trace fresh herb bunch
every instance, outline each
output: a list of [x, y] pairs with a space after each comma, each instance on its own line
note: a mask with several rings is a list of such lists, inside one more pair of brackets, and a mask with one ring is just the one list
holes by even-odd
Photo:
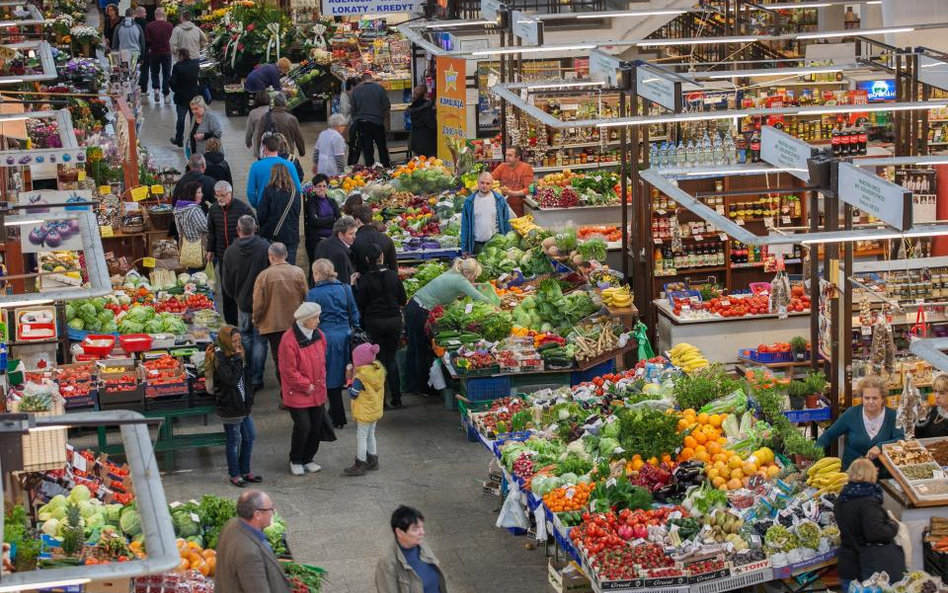
[[561, 476], [567, 473], [572, 473], [578, 476], [586, 475], [593, 467], [592, 462], [586, 460], [578, 455], [569, 453], [564, 460], [559, 462], [553, 473], [557, 476]]
[[599, 482], [590, 494], [590, 498], [593, 502], [593, 511], [598, 512], [608, 512], [613, 510], [618, 511], [624, 509], [650, 509], [653, 498], [651, 494], [647, 489], [638, 486], [632, 485], [625, 476], [618, 476], [613, 486], [607, 486], [605, 481]]
[[209, 495], [204, 495], [201, 500], [198, 512], [205, 530], [207, 548], [216, 549], [219, 536], [223, 526], [227, 521], [236, 516], [236, 501], [221, 498]]
[[706, 404], [729, 394], [741, 386], [741, 382], [729, 376], [723, 365], [715, 364], [688, 375], [683, 375], [675, 381], [674, 396], [679, 408], [683, 410], [691, 408], [697, 410]]
[[665, 453], [671, 454], [675, 452], [681, 447], [683, 436], [677, 432], [677, 416], [644, 406], [636, 409], [628, 409], [619, 411], [619, 441], [628, 456], [638, 454], [646, 460], [652, 457], [660, 457]]
[[32, 529], [27, 529], [20, 538], [17, 547], [14, 567], [16, 572], [27, 572], [35, 569], [42, 544], [41, 534], [37, 531]]
[[[773, 430], [770, 444], [771, 448], [780, 448], [788, 455], [796, 454], [808, 459], [815, 460], [823, 457], [824, 451], [815, 442], [804, 437], [783, 413], [782, 398], [778, 391], [772, 387], [767, 389], [756, 389], [753, 396], [761, 411], [764, 420], [771, 424]], [[791, 382], [790, 387], [795, 383], [799, 383], [805, 387], [805, 382]]]

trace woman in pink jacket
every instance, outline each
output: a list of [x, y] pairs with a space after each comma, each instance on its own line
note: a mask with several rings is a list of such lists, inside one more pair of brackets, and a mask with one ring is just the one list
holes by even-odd
[[322, 469], [313, 459], [318, 450], [324, 424], [325, 405], [327, 401], [326, 376], [326, 339], [318, 327], [322, 308], [316, 303], [304, 302], [294, 312], [295, 324], [283, 334], [279, 348], [279, 369], [282, 382], [281, 386], [283, 403], [290, 413], [293, 421], [290, 455], [290, 471], [292, 475], [300, 476], [307, 472], [316, 473]]

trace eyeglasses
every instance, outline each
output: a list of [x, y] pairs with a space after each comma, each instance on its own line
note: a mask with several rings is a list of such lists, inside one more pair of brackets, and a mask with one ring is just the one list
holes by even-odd
[[268, 512], [272, 513], [275, 512], [275, 508], [271, 507], [269, 508], [259, 508], [255, 510], [257, 511]]

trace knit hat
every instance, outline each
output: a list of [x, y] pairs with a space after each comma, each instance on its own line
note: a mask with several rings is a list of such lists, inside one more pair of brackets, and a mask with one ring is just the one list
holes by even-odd
[[356, 368], [373, 363], [379, 350], [379, 346], [371, 343], [364, 343], [354, 348], [352, 355], [352, 365]]
[[310, 318], [321, 314], [321, 307], [318, 303], [310, 302], [304, 302], [298, 307], [294, 313], [295, 320], [301, 322]]

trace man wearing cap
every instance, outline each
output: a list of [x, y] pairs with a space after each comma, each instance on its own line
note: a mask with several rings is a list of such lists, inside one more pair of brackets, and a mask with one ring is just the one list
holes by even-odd
[[253, 310], [252, 323], [262, 337], [266, 338], [269, 344], [278, 383], [280, 379], [278, 350], [282, 336], [294, 323], [293, 313], [305, 299], [307, 288], [307, 281], [302, 269], [287, 262], [287, 247], [282, 243], [276, 242], [271, 244], [268, 251], [270, 266], [259, 274], [254, 283], [252, 304]]

